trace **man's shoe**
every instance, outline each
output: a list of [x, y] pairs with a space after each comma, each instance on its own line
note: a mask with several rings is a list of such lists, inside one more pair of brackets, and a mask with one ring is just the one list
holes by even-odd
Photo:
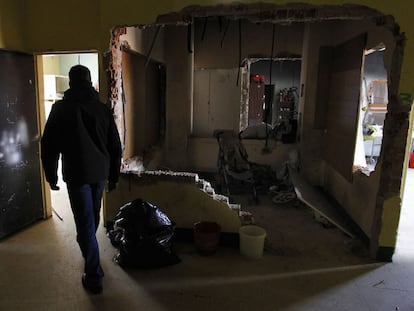
[[86, 280], [86, 276], [84, 273], [82, 276], [82, 284], [86, 291], [90, 292], [92, 294], [101, 294], [103, 290], [103, 288], [102, 284], [92, 284]]

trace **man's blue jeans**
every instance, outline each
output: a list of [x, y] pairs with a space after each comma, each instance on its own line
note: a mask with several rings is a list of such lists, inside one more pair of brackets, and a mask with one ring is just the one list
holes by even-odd
[[67, 183], [67, 187], [72, 210], [74, 217], [77, 233], [77, 241], [80, 247], [83, 256], [85, 260], [85, 264], [84, 271], [86, 275], [86, 280], [92, 284], [101, 284], [104, 273], [100, 264], [100, 260], [98, 243], [96, 237], [96, 232], [99, 225], [100, 217], [101, 202], [105, 184], [105, 182], [103, 181], [97, 183], [80, 185]]

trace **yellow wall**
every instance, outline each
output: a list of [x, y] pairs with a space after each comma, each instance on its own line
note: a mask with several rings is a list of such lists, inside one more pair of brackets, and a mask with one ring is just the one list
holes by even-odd
[[[26, 17], [23, 21], [23, 29], [25, 37], [24, 45], [27, 50], [36, 52], [41, 51], [76, 50], [91, 50], [98, 49], [103, 36], [102, 32], [99, 0], [89, 0], [87, 1], [81, 0], [59, 1], [51, 0], [26, 0], [24, 8]], [[108, 40], [105, 45], [107, 50], [110, 44]], [[109, 34], [109, 28], [104, 30], [105, 34]], [[11, 2], [15, 0], [3, 0], [9, 2]]]
[[[210, 0], [194, 1], [196, 0], [186, 0], [142, 2], [137, 2], [126, 0], [117, 1], [115, 6], [113, 1], [100, 0], [103, 31], [115, 25], [131, 25], [136, 23], [143, 24], [151, 22], [157, 15], [178, 11], [184, 7], [190, 5], [206, 5], [229, 4], [235, 2], [231, 0], [229, 1], [224, 0], [220, 1]], [[385, 14], [393, 15], [403, 31], [407, 36], [407, 46], [405, 55], [410, 55], [413, 49], [414, 39], [413, 41], [414, 31], [410, 33], [413, 16], [414, 3], [404, 0], [387, 1], [369, 0], [356, 0], [351, 3], [367, 6], [378, 10]], [[414, 75], [410, 74], [414, 69], [414, 59], [407, 57], [404, 62], [402, 77], [401, 88], [403, 92], [413, 93]], [[309, 0], [302, 3], [306, 3], [320, 5], [341, 5], [349, 3], [349, 1], [331, 0]], [[270, 0], [266, 2], [284, 5], [290, 2], [285, 1]], [[243, 3], [254, 3], [259, 1], [237, 1]]]
[[22, 22], [24, 19], [24, 12], [22, 4], [23, 0], [17, 0], [13, 1], [7, 0], [0, 0], [0, 48], [4, 48], [20, 50], [23, 48], [23, 43]]
[[[229, 4], [234, 1], [215, 1], [211, 0], [197, 1], [193, 0], [179, 1], [154, 1], [150, 2], [122, 0], [117, 1], [101, 0], [92, 0], [88, 1], [80, 0], [63, 1], [47, 0], [0, 0], [0, 47], [15, 49], [24, 49], [30, 51], [85, 50], [97, 50], [103, 52], [109, 50], [110, 31], [114, 26], [123, 25], [145, 24], [153, 22], [158, 15], [170, 13], [181, 9], [189, 5], [206, 5]], [[365, 0], [355, 0], [354, 4], [365, 5], [378, 10], [383, 13], [392, 15], [401, 27], [401, 31], [406, 33], [407, 39], [401, 84], [401, 92], [413, 94], [414, 76], [414, 58], [409, 56], [414, 49], [414, 32], [411, 27], [413, 16], [414, 3], [403, 0], [387, 1]], [[307, 3], [319, 5], [343, 5], [349, 1], [329, 0], [308, 0]], [[268, 3], [285, 4], [285, 1], [270, 0]], [[238, 1], [245, 3], [253, 3], [257, 1]]]
[[394, 215], [399, 215], [400, 209], [401, 199], [394, 196], [386, 199], [383, 205], [382, 222], [382, 226], [379, 238], [379, 246], [386, 247], [391, 247], [395, 246], [397, 238], [397, 231], [399, 218]]

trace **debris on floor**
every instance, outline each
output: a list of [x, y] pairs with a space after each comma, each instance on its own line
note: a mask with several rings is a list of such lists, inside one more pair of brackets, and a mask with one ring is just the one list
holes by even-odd
[[331, 203], [323, 193], [316, 188], [311, 185], [301, 176], [297, 170], [293, 169], [289, 169], [289, 175], [291, 178], [294, 189], [299, 200], [304, 203], [313, 210], [328, 221], [337, 227], [347, 235], [352, 238], [356, 237], [353, 230], [348, 222], [344, 219], [339, 211], [333, 207]]
[[241, 225], [250, 225], [255, 223], [254, 220], [253, 214], [251, 212], [245, 211], [240, 211], [239, 214], [241, 222]]

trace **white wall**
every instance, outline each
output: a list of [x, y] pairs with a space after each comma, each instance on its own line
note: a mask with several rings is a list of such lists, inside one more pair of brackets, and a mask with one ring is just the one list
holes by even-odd
[[195, 70], [194, 75], [194, 109], [193, 118], [194, 118], [192, 135], [198, 137], [213, 137], [213, 134], [216, 129], [223, 129], [234, 130], [237, 134], [239, 131], [239, 118], [240, 112], [241, 90], [240, 84], [237, 86], [237, 80], [238, 68], [234, 69], [217, 69]]
[[99, 76], [98, 53], [82, 53], [80, 54], [59, 54], [43, 55], [43, 70], [45, 75], [53, 75], [68, 76], [69, 71], [72, 66], [79, 64], [83, 65], [89, 68], [91, 75], [92, 82], [94, 86], [99, 86]]
[[60, 63], [60, 74], [67, 76], [71, 67], [78, 64], [88, 67], [91, 73], [91, 77], [93, 86], [99, 86], [99, 80], [98, 57], [98, 53], [83, 53], [81, 54], [65, 54], [59, 55]]

